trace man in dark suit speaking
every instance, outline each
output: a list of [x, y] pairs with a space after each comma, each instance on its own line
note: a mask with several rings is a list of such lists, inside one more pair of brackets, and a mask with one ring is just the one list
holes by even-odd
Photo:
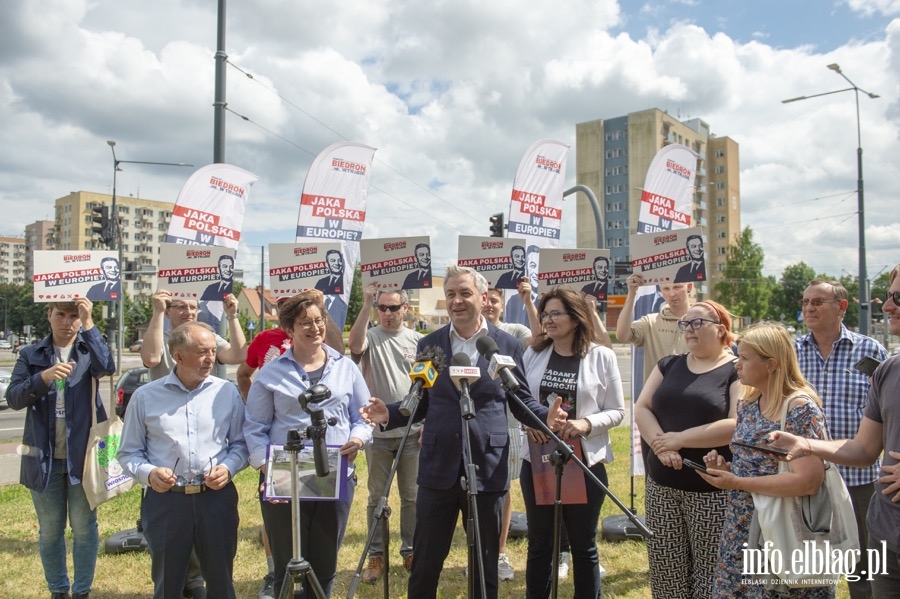
[[319, 279], [314, 288], [326, 295], [341, 295], [343, 292], [344, 262], [342, 254], [339, 250], [332, 249], [326, 252], [326, 262], [330, 272], [328, 276]]
[[[489, 323], [481, 314], [487, 293], [487, 281], [474, 269], [452, 265], [447, 268], [444, 291], [450, 323], [418, 342], [418, 355], [438, 347], [447, 357], [464, 352], [482, 375], [469, 383], [476, 416], [466, 422], [471, 438], [472, 460], [477, 467], [477, 481], [467, 481], [478, 486], [476, 497], [487, 598], [496, 599], [498, 589], [498, 552], [503, 498], [509, 486], [508, 458], [509, 446], [506, 410], [507, 398], [499, 380], [493, 380], [487, 375], [488, 363], [476, 350], [476, 340], [489, 335], [496, 342], [501, 354], [511, 356], [517, 364], [514, 374], [520, 385], [517, 395], [529, 409], [524, 409], [516, 402], [509, 402], [509, 410], [523, 423], [532, 423], [535, 416], [555, 424], [566, 418], [557, 401], [550, 409], [539, 404], [529, 392], [523, 374], [521, 342]], [[425, 390], [413, 417], [416, 422], [428, 417], [422, 433], [418, 480], [417, 518], [413, 544], [415, 550], [407, 596], [424, 599], [436, 598], [440, 574], [449, 550], [460, 511], [468, 513], [467, 494], [460, 482], [465, 470], [460, 394], [445, 371], [438, 375], [433, 387]], [[409, 421], [399, 411], [400, 404], [386, 405], [374, 397], [362, 413], [369, 422], [391, 428], [403, 426]]]
[[120, 266], [118, 260], [112, 257], [104, 257], [100, 263], [101, 271], [105, 280], [90, 287], [86, 295], [87, 299], [92, 301], [113, 300], [118, 300], [121, 296]]
[[691, 260], [677, 271], [674, 283], [687, 283], [706, 280], [706, 272], [705, 265], [703, 241], [701, 235], [689, 235], [686, 241], [686, 247]]
[[232, 293], [233, 288], [234, 260], [233, 256], [226, 254], [219, 257], [218, 262], [219, 280], [209, 285], [204, 291], [200, 299], [204, 301], [223, 301], [225, 296]]

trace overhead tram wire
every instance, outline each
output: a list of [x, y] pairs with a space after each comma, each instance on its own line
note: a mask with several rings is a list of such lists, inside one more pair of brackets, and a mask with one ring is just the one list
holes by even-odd
[[[339, 132], [275, 90], [265, 85], [248, 72], [226, 59], [226, 63], [234, 68], [250, 80], [308, 117], [344, 141], [350, 141], [349, 138]], [[475, 222], [480, 223], [473, 215], [437, 195], [428, 187], [419, 183], [382, 160], [376, 157], [375, 160], [401, 177], [427, 193], [439, 201]], [[400, 200], [394, 196], [376, 187], [375, 188], [392, 198]], [[466, 233], [457, 228], [452, 227], [462, 233]], [[410, 204], [400, 201], [405, 205], [410, 206]], [[246, 117], [241, 117], [248, 121]]]
[[847, 217], [834, 225], [839, 225], [858, 213], [854, 212], [851, 213], [845, 213], [827, 216], [818, 217], [804, 220], [780, 223], [764, 226], [759, 226], [753, 227], [754, 231], [769, 229], [808, 223], [824, 220], [834, 219], [840, 217]]
[[[251, 118], [241, 114], [226, 106], [225, 110], [233, 114], [246, 122], [295, 147], [300, 150], [309, 154], [314, 158], [317, 154], [282, 136], [256, 122]], [[370, 188], [378, 191], [386, 196], [431, 219], [435, 218], [434, 214], [427, 212], [421, 208], [409, 203], [378, 187], [370, 184]], [[465, 235], [469, 233], [453, 225], [448, 225], [461, 234]], [[445, 226], [449, 224], [441, 220], [441, 224]]]
[[[856, 190], [851, 190], [843, 192], [801, 200], [794, 201], [793, 204], [801, 204], [814, 202], [839, 197], [843, 197], [839, 203], [842, 203], [848, 199], [855, 198]], [[761, 206], [750, 210], [742, 210], [742, 214], [746, 214], [758, 212], [771, 209], [771, 206]]]

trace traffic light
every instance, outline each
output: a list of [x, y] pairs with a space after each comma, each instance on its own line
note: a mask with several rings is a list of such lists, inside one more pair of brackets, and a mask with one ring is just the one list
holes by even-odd
[[100, 206], [95, 206], [91, 209], [92, 213], [91, 219], [95, 224], [92, 228], [92, 232], [98, 235], [102, 244], [110, 247], [112, 240], [112, 233], [109, 215], [109, 207], [105, 205]]
[[135, 280], [137, 277], [137, 266], [136, 261], [128, 260], [123, 261], [122, 275], [125, 280]]
[[504, 213], [494, 213], [490, 218], [490, 227], [491, 237], [504, 237]]

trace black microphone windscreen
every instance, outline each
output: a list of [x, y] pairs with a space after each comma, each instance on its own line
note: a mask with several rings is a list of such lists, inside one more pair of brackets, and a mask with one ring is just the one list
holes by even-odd
[[476, 341], [476, 349], [485, 359], [490, 360], [493, 355], [499, 353], [499, 349], [495, 340], [489, 336], [481, 336]]
[[422, 350], [418, 356], [417, 354], [415, 361], [418, 362], [431, 361], [433, 366], [437, 373], [441, 373], [446, 368], [446, 356], [441, 347], [435, 346], [425, 346]]
[[471, 366], [471, 360], [469, 356], [462, 352], [460, 352], [453, 355], [451, 361], [451, 366], [463, 367], [467, 367]]

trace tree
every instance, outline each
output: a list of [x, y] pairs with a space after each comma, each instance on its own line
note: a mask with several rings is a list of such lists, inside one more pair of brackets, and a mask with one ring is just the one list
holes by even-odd
[[787, 266], [783, 272], [780, 280], [773, 289], [770, 302], [769, 315], [771, 319], [781, 321], [787, 324], [798, 324], [797, 314], [800, 310], [799, 303], [809, 282], [817, 278], [814, 270], [804, 262], [799, 263]]
[[349, 296], [347, 318], [344, 326], [345, 331], [349, 329], [355, 321], [363, 304], [363, 293], [361, 275], [361, 266], [357, 264], [354, 271], [353, 281], [351, 291]]
[[737, 241], [729, 246], [724, 273], [725, 278], [715, 284], [715, 290], [719, 301], [734, 314], [740, 317], [749, 317], [751, 321], [757, 321], [767, 316], [773, 281], [763, 276], [762, 271], [764, 259], [764, 253], [760, 245], [753, 241], [753, 233], [750, 227], [746, 227]]

